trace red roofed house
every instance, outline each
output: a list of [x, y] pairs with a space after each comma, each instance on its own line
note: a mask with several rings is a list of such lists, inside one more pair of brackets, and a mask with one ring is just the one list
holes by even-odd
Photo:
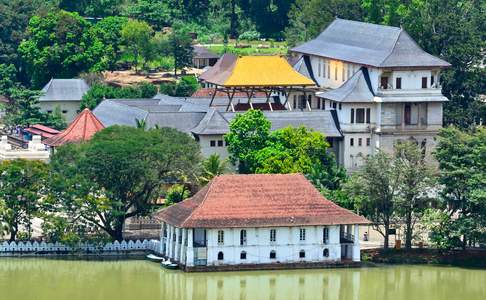
[[311, 264], [338, 263], [345, 261], [360, 261], [360, 247], [358, 237], [358, 225], [369, 224], [368, 220], [325, 199], [302, 174], [257, 174], [255, 175], [228, 175], [218, 176], [191, 198], [161, 210], [155, 214], [156, 218], [162, 221], [161, 242], [160, 252], [173, 261], [177, 262], [186, 270], [197, 268], [209, 268], [222, 269], [237, 265], [238, 269], [261, 268], [272, 268], [272, 264], [296, 264], [304, 266]]
[[95, 133], [104, 129], [104, 126], [98, 119], [90, 110], [86, 108], [73, 120], [67, 128], [58, 134], [54, 136], [43, 141], [43, 143], [52, 147], [57, 147], [67, 143], [77, 143], [89, 140]]

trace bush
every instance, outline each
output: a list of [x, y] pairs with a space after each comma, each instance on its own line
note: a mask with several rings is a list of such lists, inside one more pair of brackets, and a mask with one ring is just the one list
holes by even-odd
[[190, 192], [184, 185], [174, 184], [168, 191], [166, 197], [167, 204], [177, 203], [189, 197], [190, 196]]
[[247, 31], [242, 33], [239, 37], [240, 40], [253, 41], [257, 40], [260, 38], [260, 34], [258, 31], [252, 30], [251, 31]]
[[155, 85], [148, 83], [141, 83], [133, 86], [123, 87], [114, 87], [99, 83], [92, 86], [88, 92], [84, 95], [81, 101], [80, 108], [81, 110], [85, 108], [94, 109], [104, 98], [108, 99], [127, 98], [151, 98], [156, 95], [157, 91], [157, 87]]
[[167, 95], [177, 97], [190, 97], [194, 92], [198, 90], [199, 84], [194, 76], [189, 75], [187, 76], [183, 76], [178, 82], [174, 82], [166, 83], [160, 85], [160, 92]]

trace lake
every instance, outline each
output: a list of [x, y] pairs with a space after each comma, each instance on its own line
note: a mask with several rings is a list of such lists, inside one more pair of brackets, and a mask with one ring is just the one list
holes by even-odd
[[386, 266], [374, 268], [273, 271], [202, 273], [186, 273], [161, 269], [157, 263], [133, 260], [125, 261], [73, 261], [65, 260], [0, 258], [0, 299], [17, 300], [93, 300], [104, 299], [129, 300], [161, 299], [166, 300], [189, 299], [197, 300], [202, 299], [290, 299], [374, 299], [412, 300], [417, 299], [439, 300], [450, 299], [473, 300], [486, 299], [486, 270], [478, 270], [449, 267], [423, 266]]

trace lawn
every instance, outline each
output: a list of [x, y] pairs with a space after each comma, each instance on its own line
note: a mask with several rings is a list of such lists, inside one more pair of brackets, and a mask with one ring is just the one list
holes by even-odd
[[213, 52], [220, 55], [226, 53], [231, 53], [242, 56], [249, 55], [286, 55], [288, 51], [288, 47], [285, 42], [276, 42], [256, 41], [248, 43], [241, 41], [237, 44], [247, 46], [245, 47], [237, 47], [235, 42], [231, 42], [226, 45], [222, 44], [210, 44], [205, 46]]

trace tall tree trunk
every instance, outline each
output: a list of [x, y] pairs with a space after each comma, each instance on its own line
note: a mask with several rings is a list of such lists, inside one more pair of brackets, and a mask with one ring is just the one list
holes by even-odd
[[411, 249], [412, 247], [412, 215], [411, 208], [408, 212], [407, 210], [406, 221], [406, 235], [405, 240], [406, 238], [405, 244], [405, 248], [407, 249]]
[[13, 225], [12, 227], [11, 225], [10, 232], [10, 237], [9, 242], [14, 242], [16, 240], [16, 236], [18, 232], [18, 227], [17, 225]]
[[231, 3], [231, 8], [230, 27], [230, 34], [231, 38], [236, 39], [237, 37], [237, 29], [236, 31], [237, 25], [236, 4], [236, 0], [232, 0]]
[[112, 237], [113, 238], [118, 241], [121, 242], [123, 239], [123, 228], [125, 220], [125, 217], [123, 216], [118, 218], [115, 225], [114, 230]]
[[389, 222], [384, 222], [384, 229], [385, 233], [384, 238], [384, 249], [388, 249], [389, 247]]

